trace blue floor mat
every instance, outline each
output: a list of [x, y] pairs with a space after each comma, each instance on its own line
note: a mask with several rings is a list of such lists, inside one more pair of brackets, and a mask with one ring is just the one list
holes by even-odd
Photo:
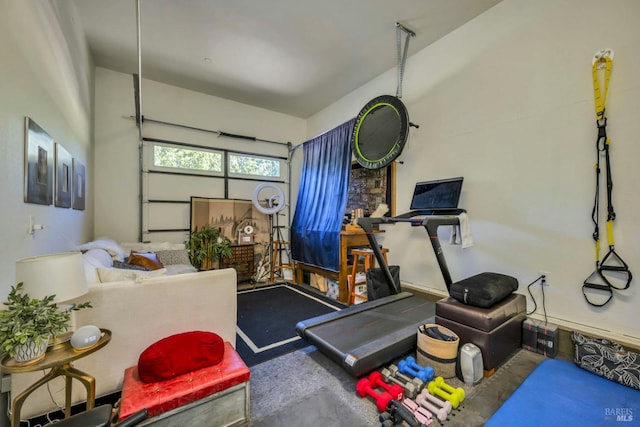
[[640, 391], [614, 382], [589, 372], [568, 361], [548, 359], [542, 362], [507, 400], [489, 420], [485, 426], [501, 427], [508, 426], [559, 426], [563, 427], [578, 426], [582, 427], [593, 426], [640, 426]]

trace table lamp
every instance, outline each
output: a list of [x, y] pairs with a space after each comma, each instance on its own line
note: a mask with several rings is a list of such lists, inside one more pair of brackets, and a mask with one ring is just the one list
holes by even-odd
[[[69, 252], [32, 257], [21, 259], [16, 262], [16, 283], [22, 282], [24, 291], [31, 298], [42, 299], [47, 296], [55, 295], [53, 302], [57, 304], [82, 296], [88, 292], [83, 259], [80, 252]], [[70, 334], [55, 337], [60, 341], [64, 342], [70, 340]]]

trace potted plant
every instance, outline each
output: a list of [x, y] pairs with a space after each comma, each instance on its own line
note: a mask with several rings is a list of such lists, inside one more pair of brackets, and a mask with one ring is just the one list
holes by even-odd
[[47, 296], [42, 299], [32, 298], [23, 291], [23, 282], [11, 287], [7, 301], [3, 303], [6, 309], [0, 311], [0, 352], [6, 352], [18, 362], [27, 362], [44, 356], [50, 337], [67, 331], [71, 317], [71, 311], [91, 307], [90, 302], [73, 305], [68, 308], [60, 308], [53, 302], [55, 295]]
[[186, 247], [189, 253], [189, 257], [192, 265], [200, 270], [207, 270], [215, 267], [222, 256], [228, 258], [232, 256], [229, 240], [223, 236], [220, 230], [205, 224], [200, 229], [196, 228], [190, 235], [189, 239], [186, 243]]

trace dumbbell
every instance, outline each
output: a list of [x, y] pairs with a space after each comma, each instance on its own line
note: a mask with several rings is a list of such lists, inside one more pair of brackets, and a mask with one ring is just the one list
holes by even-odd
[[429, 382], [433, 378], [433, 374], [425, 370], [417, 370], [413, 368], [410, 364], [408, 364], [406, 360], [402, 360], [397, 364], [399, 372], [403, 374], [412, 376], [413, 377], [418, 378], [425, 383]]
[[410, 356], [399, 362], [398, 366], [401, 372], [407, 374], [411, 375], [420, 379], [426, 383], [434, 378], [435, 373], [432, 367], [419, 365], [413, 357]]
[[434, 381], [439, 388], [447, 392], [452, 395], [457, 395], [460, 402], [464, 401], [466, 394], [462, 387], [457, 387], [455, 388], [450, 385], [446, 383], [443, 377], [436, 377]]
[[429, 394], [428, 390], [424, 390], [424, 393], [420, 393], [429, 401], [432, 402], [435, 406], [443, 408], [448, 412], [446, 413], [451, 413], [452, 409], [452, 407], [451, 402], [444, 400], [442, 400], [433, 395]]
[[396, 423], [389, 412], [385, 411], [386, 412], [381, 413], [378, 418], [381, 423], [381, 427], [393, 427]]
[[397, 423], [402, 423], [402, 421], [406, 422], [410, 427], [420, 427], [421, 423], [409, 409], [397, 400], [391, 400], [387, 409], [393, 418]]
[[402, 403], [405, 406], [411, 411], [418, 421], [424, 425], [429, 425], [432, 421], [432, 414], [426, 409], [422, 407], [412, 400], [408, 398], [405, 398]]
[[397, 366], [398, 365], [391, 364], [388, 368], [392, 375], [394, 377], [406, 382], [411, 382], [415, 384], [417, 388], [421, 389], [427, 384], [419, 378], [410, 375], [406, 375], [401, 372]]
[[465, 393], [463, 389], [459, 387], [455, 389], [449, 385], [445, 383], [443, 377], [438, 377], [433, 381], [429, 382], [427, 387], [430, 394], [440, 397], [445, 400], [451, 402], [452, 408], [456, 410], [459, 405], [465, 398]]
[[383, 389], [387, 392], [396, 400], [402, 400], [404, 397], [404, 391], [403, 387], [397, 384], [388, 384], [383, 380], [383, 376], [379, 371], [375, 371], [370, 374], [369, 379], [372, 385], [379, 387]]
[[397, 366], [392, 364], [387, 368], [382, 368], [381, 373], [385, 381], [393, 383], [403, 387], [406, 397], [415, 398], [420, 391], [424, 387], [424, 383], [419, 378], [410, 378], [399, 373]]
[[428, 391], [425, 389], [416, 397], [416, 402], [420, 405], [425, 408], [438, 418], [441, 422], [447, 420], [447, 411], [441, 407], [437, 407], [427, 400], [426, 395], [428, 395]]
[[363, 378], [357, 382], [356, 386], [356, 390], [357, 394], [361, 397], [369, 396], [376, 401], [376, 406], [379, 412], [384, 412], [393, 398], [388, 392], [378, 392], [373, 388], [371, 383], [368, 378]]

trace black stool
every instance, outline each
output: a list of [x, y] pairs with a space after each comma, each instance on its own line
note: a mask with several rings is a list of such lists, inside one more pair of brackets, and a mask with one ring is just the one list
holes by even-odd
[[[56, 427], [108, 427], [110, 424], [112, 416], [112, 405], [102, 405], [72, 416], [55, 423]], [[134, 426], [141, 422], [147, 418], [147, 412], [145, 408], [129, 417], [121, 423], [117, 423], [114, 427], [129, 427]]]

